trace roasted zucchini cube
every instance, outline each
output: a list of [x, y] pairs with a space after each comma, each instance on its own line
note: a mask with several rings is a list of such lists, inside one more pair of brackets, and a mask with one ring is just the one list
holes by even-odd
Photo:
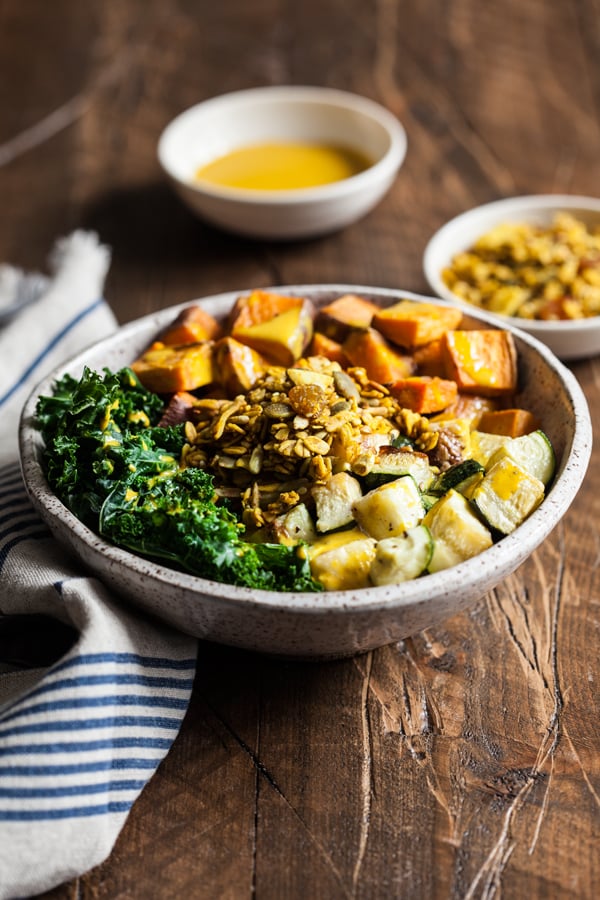
[[525, 520], [540, 504], [544, 496], [544, 484], [537, 478], [527, 472], [508, 456], [500, 459], [491, 467], [484, 478], [472, 493], [472, 501], [480, 513], [492, 528], [504, 534], [509, 534]]
[[299, 503], [289, 511], [277, 517], [271, 525], [272, 536], [276, 542], [288, 545], [295, 545], [301, 542], [311, 543], [317, 539], [317, 535], [313, 521], [305, 504]]
[[541, 481], [544, 485], [548, 485], [553, 477], [556, 465], [554, 450], [550, 441], [543, 431], [538, 430], [529, 434], [514, 438], [507, 437], [504, 442], [490, 457], [486, 468], [491, 467], [501, 459], [510, 458], [528, 473]]
[[399, 535], [420, 523], [426, 513], [418, 487], [412, 476], [406, 475], [370, 491], [353, 505], [354, 518], [358, 525], [368, 534], [378, 540]]
[[312, 494], [316, 508], [316, 523], [317, 531], [321, 533], [331, 531], [349, 524], [353, 519], [353, 504], [363, 496], [358, 480], [346, 472], [338, 472], [324, 483], [315, 485], [312, 490]]
[[407, 474], [412, 475], [417, 485], [421, 491], [426, 491], [431, 485], [435, 476], [429, 462], [428, 456], [424, 453], [409, 449], [390, 446], [382, 446], [370, 470], [364, 477], [364, 484], [368, 490], [374, 489], [380, 485]]
[[363, 588], [371, 585], [369, 575], [377, 544], [374, 539], [367, 537], [357, 528], [322, 538], [308, 549], [312, 576], [321, 583], [326, 590], [349, 590]]
[[428, 527], [434, 540], [433, 555], [428, 567], [431, 573], [453, 566], [482, 552], [493, 545], [492, 533], [480, 520], [467, 499], [455, 490], [449, 490], [427, 513], [422, 523]]
[[431, 559], [433, 551], [433, 540], [429, 529], [423, 525], [418, 525], [397, 537], [387, 538], [378, 542], [374, 559], [371, 566], [370, 575], [371, 580], [374, 585], [396, 584], [417, 578], [426, 571]]

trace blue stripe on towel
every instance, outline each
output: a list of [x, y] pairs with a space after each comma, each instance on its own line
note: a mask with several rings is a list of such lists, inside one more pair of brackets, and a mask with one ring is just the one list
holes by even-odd
[[131, 779], [98, 783], [74, 785], [66, 785], [58, 787], [18, 788], [0, 788], [0, 798], [13, 799], [53, 798], [91, 794], [114, 791], [133, 790], [140, 791], [145, 785], [145, 780], [138, 780]]
[[172, 738], [128, 737], [110, 738], [91, 741], [75, 741], [68, 743], [30, 744], [15, 745], [10, 747], [0, 747], [0, 757], [10, 755], [76, 753], [89, 751], [137, 748], [169, 749], [172, 743]]
[[94, 708], [108, 706], [137, 706], [162, 707], [174, 709], [185, 710], [188, 704], [188, 699], [183, 699], [166, 696], [131, 694], [77, 697], [44, 702], [27, 706], [21, 706], [13, 712], [3, 715], [1, 721], [5, 723], [24, 716], [60, 710]]
[[[3, 510], [8, 509], [16, 509], [20, 508], [24, 510], [31, 509], [31, 504], [28, 499], [26, 494], [22, 491], [10, 491], [11, 495], [15, 493], [15, 497], [10, 499], [5, 502], [2, 502], [2, 506]], [[1, 494], [0, 496], [0, 500], [4, 500]]]
[[115, 813], [128, 812], [133, 804], [134, 800], [126, 802], [117, 802], [113, 801], [95, 806], [65, 808], [65, 809], [32, 810], [28, 809], [18, 810], [0, 810], [0, 821], [29, 821], [54, 820], [68, 818], [85, 817]]
[[23, 385], [32, 374], [36, 368], [43, 360], [65, 336], [71, 330], [97, 308], [105, 302], [103, 298], [99, 298], [89, 305], [80, 311], [62, 327], [42, 349], [25, 369], [21, 372], [17, 378], [5, 393], [0, 398], [0, 408]]
[[143, 770], [156, 769], [162, 758], [139, 758], [135, 757], [125, 758], [115, 758], [75, 764], [31, 765], [12, 765], [0, 766], [0, 776], [23, 776], [27, 777], [68, 775], [115, 770], [136, 769]]
[[[132, 673], [109, 673], [61, 679], [44, 683], [29, 692], [27, 698], [33, 698], [62, 688], [79, 688], [88, 686], [107, 685], [138, 685], [163, 689], [172, 689], [191, 690], [193, 683], [193, 678], [177, 678], [157, 676], [140, 675]], [[14, 704], [9, 708], [14, 708], [16, 704]]]
[[83, 654], [66, 660], [56, 665], [52, 670], [54, 672], [80, 664], [84, 665], [107, 662], [130, 663], [144, 667], [175, 669], [195, 669], [196, 663], [196, 658], [175, 659], [168, 657], [145, 656], [128, 652], [102, 652]]
[[14, 726], [0, 730], [0, 739], [21, 734], [37, 734], [49, 732], [63, 732], [83, 730], [132, 727], [149, 728], [158, 728], [168, 730], [175, 730], [179, 728], [180, 720], [168, 717], [152, 716], [111, 716], [94, 719], [85, 718], [81, 719], [37, 722]]

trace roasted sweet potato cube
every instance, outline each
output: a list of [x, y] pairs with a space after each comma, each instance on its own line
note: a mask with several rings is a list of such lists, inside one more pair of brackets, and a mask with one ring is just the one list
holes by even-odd
[[264, 356], [269, 362], [285, 366], [289, 366], [299, 359], [310, 342], [313, 332], [313, 318], [314, 306], [308, 301], [302, 301], [269, 319], [244, 327], [236, 325], [232, 333], [232, 337]]
[[166, 346], [161, 342], [155, 343], [130, 366], [145, 387], [157, 393], [172, 393], [180, 391], [190, 391], [213, 382], [213, 355], [214, 341], [206, 341], [196, 344], [173, 346]]
[[228, 332], [234, 336], [239, 329], [246, 329], [255, 325], [271, 321], [276, 317], [290, 310], [302, 307], [309, 310], [313, 319], [315, 314], [314, 306], [308, 299], [300, 297], [284, 295], [257, 289], [246, 295], [239, 297], [234, 305], [228, 320]]
[[352, 366], [363, 367], [366, 371], [369, 378], [381, 384], [389, 384], [409, 376], [414, 372], [414, 362], [412, 356], [403, 355], [390, 346], [383, 336], [373, 328], [368, 328], [363, 330], [351, 332], [342, 345], [343, 350]]
[[512, 437], [517, 437], [525, 435], [537, 430], [540, 426], [539, 420], [528, 410], [517, 408], [483, 412], [480, 418], [477, 427], [479, 431]]
[[370, 327], [374, 314], [380, 309], [377, 305], [366, 299], [354, 294], [347, 294], [338, 298], [318, 311], [316, 319], [316, 329], [337, 342], [342, 342], [352, 330]]
[[417, 376], [399, 380], [388, 386], [391, 393], [403, 407], [422, 414], [428, 414], [440, 412], [450, 406], [457, 397], [457, 386], [455, 382], [436, 377], [424, 376]]
[[161, 333], [160, 340], [167, 345], [178, 345], [196, 343], [206, 340], [218, 338], [222, 332], [222, 327], [216, 319], [199, 306], [193, 305], [182, 310], [172, 324]]
[[486, 329], [488, 330], [449, 331], [442, 337], [442, 347], [446, 372], [446, 377], [457, 382], [460, 391], [488, 396], [506, 395], [513, 392], [517, 385], [517, 354], [512, 334], [505, 330]]
[[372, 326], [381, 332], [386, 338], [402, 347], [415, 348], [441, 338], [444, 333], [458, 327], [462, 319], [462, 311], [456, 307], [425, 302], [421, 303], [405, 299], [387, 308], [378, 310], [372, 321]]
[[322, 356], [334, 362], [338, 363], [343, 367], [347, 367], [349, 363], [341, 344], [320, 332], [315, 332], [312, 339], [309, 350], [309, 355], [314, 356]]
[[266, 361], [254, 350], [230, 337], [224, 337], [215, 344], [214, 358], [215, 362], [215, 377], [224, 388], [229, 396], [234, 397], [249, 390], [256, 381], [263, 375], [266, 368]]

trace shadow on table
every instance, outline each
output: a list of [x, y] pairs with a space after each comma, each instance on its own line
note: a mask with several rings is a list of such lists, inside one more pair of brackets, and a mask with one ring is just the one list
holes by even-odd
[[[233, 262], [242, 269], [245, 263], [256, 262], [257, 257], [264, 261], [271, 243], [233, 235], [206, 224], [192, 214], [177, 197], [168, 185], [156, 182], [108, 193], [87, 207], [84, 213], [82, 225], [98, 233], [102, 241], [110, 245], [120, 261], [138, 265], [156, 262], [174, 266], [206, 264], [214, 268]], [[294, 245], [311, 244], [307, 242], [275, 242], [275, 246], [288, 248]]]
[[[285, 659], [206, 642], [200, 642], [194, 692], [190, 709], [190, 719], [198, 724], [205, 717], [207, 705], [213, 714], [232, 724], [242, 718], [252, 708], [257, 716], [267, 714], [276, 718], [294, 719], [304, 708], [332, 703], [332, 698], [341, 696], [349, 677], [363, 679], [361, 657], [328, 661]], [[350, 674], [355, 666], [355, 675]]]

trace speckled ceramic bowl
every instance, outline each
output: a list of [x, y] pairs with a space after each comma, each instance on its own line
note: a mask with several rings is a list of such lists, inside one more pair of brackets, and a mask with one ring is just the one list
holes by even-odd
[[[570, 505], [583, 480], [592, 447], [591, 423], [586, 401], [574, 376], [541, 344], [523, 333], [515, 332], [519, 357], [520, 391], [518, 402], [538, 415], [557, 453], [557, 474], [551, 489], [540, 507], [517, 530], [480, 555], [453, 568], [399, 585], [319, 594], [289, 594], [252, 590], [209, 581], [177, 572], [106, 543], [71, 514], [48, 487], [41, 465], [42, 441], [32, 422], [38, 395], [50, 393], [54, 379], [67, 372], [79, 377], [84, 365], [97, 369], [106, 366], [115, 369], [130, 363], [151, 341], [159, 329], [173, 319], [183, 304], [135, 321], [83, 352], [47, 377], [33, 392], [23, 410], [20, 431], [21, 460], [25, 480], [31, 499], [57, 538], [71, 548], [87, 566], [122, 597], [180, 629], [201, 638], [268, 653], [305, 658], [324, 658], [350, 655], [396, 641], [464, 609], [516, 569], [550, 533]], [[411, 293], [357, 286], [330, 285], [326, 286], [295, 286], [279, 290], [308, 296], [319, 306], [346, 292], [360, 293], [385, 307], [401, 297], [426, 300]], [[215, 315], [225, 315], [238, 294], [229, 293], [202, 299], [202, 306]], [[490, 320], [482, 313], [469, 317], [488, 326]]]

